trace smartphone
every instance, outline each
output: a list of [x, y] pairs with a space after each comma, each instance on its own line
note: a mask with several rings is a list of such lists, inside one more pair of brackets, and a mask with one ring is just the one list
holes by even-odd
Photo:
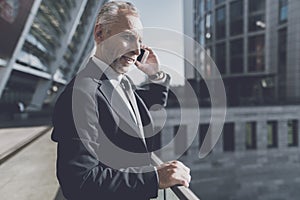
[[137, 58], [138, 61], [142, 63], [142, 64], [146, 62], [149, 54], [149, 51], [145, 50], [146, 49], [141, 49], [141, 53]]

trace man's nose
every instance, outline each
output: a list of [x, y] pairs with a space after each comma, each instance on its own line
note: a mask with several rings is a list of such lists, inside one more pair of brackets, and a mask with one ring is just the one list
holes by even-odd
[[132, 45], [132, 53], [134, 53], [136, 55], [140, 55], [141, 51], [140, 44], [137, 40], [137, 42], [134, 42]]
[[141, 53], [140, 47], [139, 47], [137, 48], [132, 52], [136, 55], [140, 55]]

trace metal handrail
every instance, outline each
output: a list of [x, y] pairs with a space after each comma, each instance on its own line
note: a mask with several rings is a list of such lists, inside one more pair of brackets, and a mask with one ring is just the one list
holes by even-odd
[[[175, 186], [171, 187], [171, 189], [176, 196], [181, 200], [200, 200], [190, 189], [183, 186]], [[152, 153], [151, 157], [154, 165], [158, 165], [163, 164], [162, 160], [156, 155], [153, 153]], [[166, 200], [166, 197], [163, 198]], [[165, 190], [164, 193], [165, 195]]]

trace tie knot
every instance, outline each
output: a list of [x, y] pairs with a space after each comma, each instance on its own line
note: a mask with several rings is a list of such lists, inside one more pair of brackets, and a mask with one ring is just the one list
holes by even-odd
[[124, 90], [129, 91], [131, 89], [131, 85], [129, 81], [126, 77], [127, 76], [124, 76], [121, 81], [121, 86]]

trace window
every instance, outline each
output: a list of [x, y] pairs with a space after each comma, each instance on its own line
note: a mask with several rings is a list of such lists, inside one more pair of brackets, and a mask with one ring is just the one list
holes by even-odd
[[187, 125], [176, 125], [178, 126], [174, 126], [174, 139], [176, 135], [175, 146], [175, 154], [178, 155], [187, 155], [188, 151], [186, 150], [187, 148]]
[[265, 45], [265, 40], [264, 35], [257, 35], [259, 36], [255, 36], [249, 37], [248, 44], [248, 71], [251, 72], [259, 72], [264, 71], [265, 65], [264, 57]]
[[[211, 63], [210, 59], [206, 59], [205, 66], [205, 74], [207, 77], [211, 77], [212, 73], [212, 61]], [[214, 54], [212, 46], [207, 46], [206, 48], [206, 52], [207, 56], [212, 57], [213, 57]]]
[[212, 0], [205, 0], [205, 10], [208, 11], [212, 9]]
[[221, 4], [222, 3], [226, 1], [224, 0], [216, 0], [216, 4]]
[[195, 0], [194, 2], [194, 6], [196, 10], [197, 10], [195, 14], [197, 14], [194, 16], [198, 17], [203, 15], [205, 9], [204, 5], [204, 1], [202, 0]]
[[288, 146], [298, 146], [298, 121], [296, 120], [289, 120], [288, 123]]
[[207, 43], [211, 42], [212, 38], [212, 31], [213, 21], [213, 17], [211, 13], [207, 13], [209, 14], [206, 14], [205, 19], [205, 35], [206, 43]]
[[277, 125], [277, 121], [270, 121], [268, 122], [267, 123], [267, 134], [268, 148], [274, 148], [278, 146], [278, 142]]
[[262, 30], [265, 28], [265, 18], [264, 14], [259, 14], [257, 15], [249, 16], [248, 28], [249, 32], [253, 31], [257, 31]]
[[199, 147], [200, 149], [202, 145], [206, 136], [207, 136], [207, 132], [209, 127], [209, 124], [201, 124], [199, 127]]
[[246, 149], [256, 149], [256, 122], [247, 122], [246, 125]]
[[279, 23], [283, 23], [287, 21], [288, 17], [288, 0], [279, 0]]
[[243, 58], [244, 50], [243, 39], [241, 38], [242, 39], [237, 39], [230, 42], [230, 72], [233, 73], [242, 73], [243, 71], [243, 65], [244, 67]]
[[216, 10], [216, 38], [219, 39], [224, 38], [226, 34], [226, 24], [225, 26], [226, 15], [225, 6], [222, 7]]
[[235, 149], [235, 140], [234, 135], [235, 137], [234, 128], [234, 123], [227, 123], [224, 125], [223, 134], [223, 150], [226, 151], [234, 151]]
[[[211, 134], [208, 132], [209, 124], [203, 124], [199, 125], [199, 149], [201, 149], [201, 153], [207, 153], [211, 152], [212, 147], [210, 146], [212, 146], [211, 141]], [[204, 144], [204, 140], [206, 139], [206, 141]]]
[[265, 9], [266, 5], [265, 0], [250, 0], [248, 1], [249, 7], [248, 29], [251, 33], [251, 31], [256, 31], [264, 29], [266, 25], [265, 22]]
[[248, 3], [249, 9], [249, 13], [259, 12], [260, 11], [264, 11], [265, 9], [266, 4], [265, 0], [249, 0]]
[[243, 0], [239, 0], [230, 3], [230, 35], [234, 36], [235, 35], [242, 34], [243, 32]]
[[204, 45], [205, 40], [204, 25], [205, 20], [203, 19], [200, 20], [199, 29], [199, 35], [200, 33], [199, 43], [202, 45]]
[[39, 81], [39, 78], [33, 75], [28, 74], [20, 72], [16, 70], [13, 70], [9, 79], [6, 85], [6, 89], [5, 89], [1, 98], [1, 102], [7, 103], [6, 102], [14, 103], [21, 102], [26, 105], [29, 105], [36, 88]]
[[215, 48], [216, 54], [216, 64], [221, 74], [225, 74], [226, 72], [226, 46], [225, 42], [221, 43], [220, 43], [216, 45], [216, 50]]
[[287, 62], [287, 28], [284, 28], [278, 31], [278, 55], [278, 57], [277, 55], [278, 63], [278, 97], [280, 102], [284, 102], [286, 99], [286, 80], [287, 72], [286, 74]]

